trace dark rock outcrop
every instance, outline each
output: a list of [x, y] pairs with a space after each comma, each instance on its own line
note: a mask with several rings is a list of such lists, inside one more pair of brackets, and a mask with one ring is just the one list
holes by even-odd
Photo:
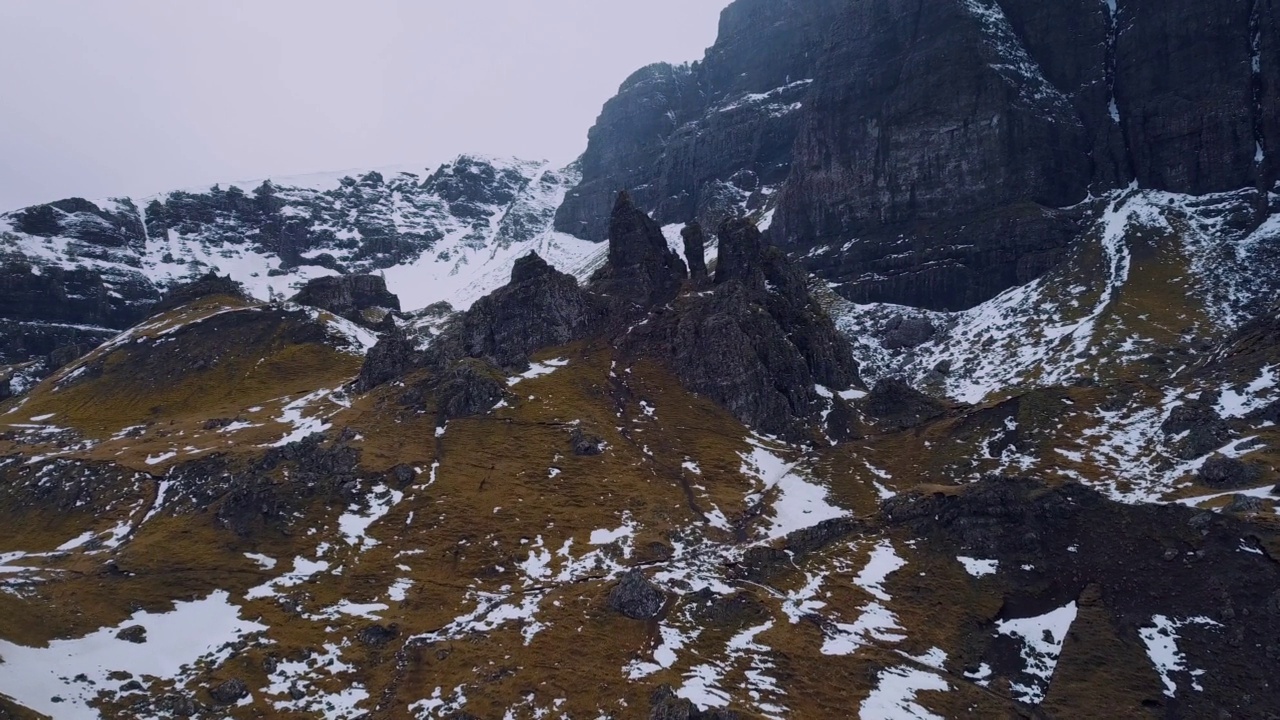
[[1215, 488], [1236, 488], [1245, 487], [1260, 480], [1262, 476], [1262, 470], [1259, 466], [1234, 458], [1219, 456], [1215, 456], [1207, 459], [1198, 472], [1197, 477], [1202, 483]]
[[400, 311], [400, 299], [388, 290], [384, 278], [376, 275], [343, 275], [315, 278], [307, 282], [291, 300], [296, 303], [322, 309], [357, 323], [374, 326], [390, 311]]
[[609, 220], [608, 257], [605, 265], [592, 277], [590, 289], [606, 297], [622, 311], [630, 304], [645, 309], [670, 302], [676, 296], [688, 274], [685, 264], [669, 246], [659, 225], [634, 204], [628, 192], [622, 190], [617, 197]]
[[638, 620], [647, 620], [659, 616], [666, 600], [665, 593], [646, 578], [641, 570], [632, 570], [623, 575], [609, 595], [608, 601], [611, 608], [627, 617]]
[[46, 363], [48, 368], [52, 370], [61, 368], [73, 362], [88, 353], [93, 348], [87, 345], [78, 343], [63, 346], [55, 349], [48, 356]]
[[648, 716], [649, 720], [739, 720], [741, 717], [739, 713], [720, 708], [711, 708], [707, 710], [702, 710], [690, 700], [678, 697], [670, 685], [661, 685], [651, 696], [651, 708]]
[[224, 295], [244, 301], [249, 299], [241, 284], [233, 280], [228, 276], [219, 276], [213, 271], [195, 280], [172, 287], [151, 310], [152, 314], [160, 314], [201, 298], [220, 295]]
[[[1198, 658], [1202, 666], [1230, 668], [1195, 680], [1199, 692], [1179, 693], [1178, 717], [1214, 717], [1238, 714], [1241, 702], [1247, 702], [1247, 715], [1258, 717], [1280, 714], [1280, 696], [1248, 691], [1270, 683], [1280, 658], [1280, 597], [1275, 590], [1280, 571], [1267, 554], [1240, 550], [1252, 534], [1265, 533], [1264, 544], [1275, 541], [1272, 533], [1235, 517], [1175, 505], [1127, 504], [1112, 501], [1095, 491], [1073, 483], [1051, 488], [1033, 479], [989, 477], [966, 487], [904, 494], [884, 502], [881, 513], [891, 527], [909, 530], [921, 543], [917, 548], [947, 558], [959, 555], [998, 561], [999, 574], [983, 581], [997, 583], [1003, 597], [996, 620], [1033, 617], [1074, 602], [1103, 612], [1124, 641], [1142, 647], [1138, 628], [1149, 628], [1155, 615], [1171, 618], [1210, 617], [1215, 625], [1203, 632], [1183, 631], [1178, 639], [1179, 651]], [[996, 677], [1018, 682], [1044, 683], [1026, 674], [1025, 663], [1002, 661], [1006, 649], [985, 624], [963, 640], [973, 663], [987, 662]], [[1071, 664], [1097, 667], [1093, 644], [1064, 649], [1057, 671]], [[1246, 647], [1256, 662], [1237, 662]], [[1179, 685], [1191, 686], [1186, 677], [1173, 677]]]
[[357, 638], [363, 645], [374, 647], [380, 647], [384, 646], [400, 635], [399, 626], [394, 623], [390, 625], [373, 624], [364, 628], [357, 633]]
[[453, 364], [436, 379], [437, 424], [442, 425], [450, 419], [474, 416], [489, 411], [503, 398], [506, 388], [505, 377], [493, 366], [481, 360], [466, 358]]
[[363, 393], [404, 375], [420, 363], [421, 354], [403, 331], [393, 324], [389, 329], [380, 336], [378, 342], [369, 350], [353, 388], [357, 393]]
[[232, 678], [217, 685], [209, 690], [210, 696], [216, 704], [225, 706], [234, 704], [249, 695], [249, 689], [245, 682], [237, 678]]
[[701, 224], [695, 221], [686, 225], [681, 232], [683, 242], [685, 258], [691, 279], [695, 282], [699, 282], [707, 278], [708, 272], [705, 257], [705, 238]]
[[759, 233], [748, 220], [730, 220], [721, 225], [720, 255], [714, 291], [680, 296], [670, 312], [656, 313], [626, 334], [619, 346], [626, 352], [654, 357], [671, 369], [687, 389], [710, 397], [747, 424], [766, 433], [801, 439], [827, 406], [815, 386], [843, 389], [859, 382], [848, 343], [839, 336], [830, 318], [809, 294], [805, 277], [775, 248], [764, 248]]
[[156, 707], [161, 710], [171, 713], [178, 717], [191, 717], [196, 715], [200, 710], [200, 706], [191, 696], [184, 694], [176, 693], [164, 696], [160, 700], [156, 702]]
[[864, 524], [853, 518], [844, 517], [827, 520], [809, 528], [802, 529], [789, 534], [781, 548], [768, 545], [755, 545], [745, 552], [735, 572], [738, 577], [754, 582], [763, 582], [795, 565], [808, 555], [818, 552], [864, 529]]
[[95, 346], [146, 317], [148, 310], [160, 295], [149, 285], [113, 277], [109, 279], [95, 271], [84, 269], [67, 270], [55, 267], [37, 268], [25, 262], [3, 262], [0, 266], [0, 365], [44, 359], [59, 348], [72, 345]]
[[570, 444], [574, 455], [581, 457], [594, 456], [602, 454], [604, 446], [604, 441], [596, 435], [584, 432], [581, 428], [575, 427], [570, 434]]
[[897, 429], [904, 429], [916, 427], [943, 414], [947, 405], [916, 390], [900, 378], [886, 378], [878, 381], [862, 404], [863, 411], [883, 425]]
[[471, 309], [452, 320], [428, 352], [428, 364], [440, 369], [463, 358], [482, 359], [502, 369], [521, 370], [528, 368], [528, 355], [537, 349], [569, 343], [587, 336], [601, 316], [598, 300], [579, 286], [574, 277], [556, 270], [534, 252], [516, 261], [509, 284], [478, 300]]
[[510, 283], [477, 301], [471, 309], [450, 319], [426, 351], [418, 352], [401, 330], [391, 327], [370, 352], [353, 389], [361, 393], [407, 375], [417, 369], [425, 369], [429, 375], [402, 396], [401, 403], [421, 408], [433, 392], [438, 422], [485, 413], [501, 400], [506, 390], [506, 372], [527, 370], [530, 352], [579, 340], [599, 329], [599, 320], [604, 317], [600, 299], [578, 286], [577, 279], [553, 268], [534, 252], [515, 261]]
[[1230, 497], [1230, 501], [1225, 507], [1223, 511], [1229, 513], [1246, 514], [1258, 512], [1264, 509], [1263, 503], [1261, 499], [1256, 497], [1240, 494], [1235, 494]]
[[1169, 417], [1161, 424], [1161, 431], [1179, 459], [1188, 460], [1200, 457], [1221, 447], [1231, 436], [1230, 430], [1224, 419], [1219, 415], [1211, 402], [1203, 401], [1177, 406], [1171, 411]]
[[13, 214], [18, 232], [43, 237], [64, 236], [94, 247], [108, 249], [130, 248], [135, 250], [145, 247], [146, 235], [133, 202], [129, 200], [115, 201], [116, 208], [105, 208], [82, 198], [70, 198], [51, 203], [27, 208]]

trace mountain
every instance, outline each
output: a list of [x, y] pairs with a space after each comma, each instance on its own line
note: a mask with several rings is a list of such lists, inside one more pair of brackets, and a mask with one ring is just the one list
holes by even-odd
[[[185, 299], [64, 368], [0, 410], [0, 510], [7, 528], [0, 619], [0, 693], [51, 717], [391, 717], [614, 716], [627, 717], [837, 717], [1090, 716], [1104, 708], [1116, 716], [1267, 716], [1280, 702], [1268, 687], [1280, 641], [1273, 559], [1280, 547], [1274, 520], [1280, 356], [1275, 310], [1182, 343], [1166, 334], [1171, 322], [1216, 322], [1160, 276], [1191, 268], [1168, 260], [1185, 246], [1174, 228], [1197, 210], [1136, 190], [1101, 201], [1095, 235], [1054, 274], [993, 301], [979, 318], [925, 313], [882, 319], [883, 307], [853, 307], [804, 275], [746, 221], [722, 226], [712, 273], [691, 275], [662, 230], [623, 194], [612, 210], [605, 261], [585, 284], [529, 253], [513, 264], [509, 283], [424, 332], [409, 318], [374, 333], [321, 309], [255, 300], [207, 280], [178, 295]], [[938, 357], [951, 347], [940, 383], [963, 402], [924, 394], [890, 375]], [[861, 343], [879, 338], [877, 354], [837, 333], [858, 325]], [[992, 363], [965, 385], [952, 384], [982, 359]]]
[[290, 178], [212, 187], [204, 191], [177, 191], [150, 198], [91, 201], [70, 199], [0, 215], [0, 289], [0, 322], [5, 340], [0, 343], [0, 364], [37, 363], [32, 372], [38, 377], [146, 317], [168, 287], [210, 271], [230, 275], [258, 299], [289, 296], [309, 279], [342, 273], [380, 273], [411, 311], [445, 300], [461, 308], [502, 282], [514, 259], [534, 248], [558, 262], [586, 271], [599, 248], [549, 230], [553, 212], [576, 177], [575, 169], [554, 170], [545, 163], [463, 156], [429, 173], [395, 169]]
[[1270, 2], [919, 0], [913, 3], [737, 0], [722, 15], [720, 36], [699, 64], [644, 68], [605, 107], [580, 162], [567, 169], [465, 156], [429, 174], [373, 170], [109, 202], [63, 201], [3, 215], [8, 263], [0, 288], [13, 395], [0, 406], [0, 718], [631, 718], [709, 720], [772, 718], [1280, 718], [1280, 521], [1280, 199], [1273, 169], [1275, 6]]
[[556, 229], [589, 239], [603, 238], [602, 214], [613, 192], [625, 186], [662, 224], [700, 220], [711, 227], [724, 215], [745, 210], [770, 218], [774, 243], [810, 257], [809, 266], [854, 302], [889, 302], [946, 311], [964, 310], [1046, 273], [1088, 227], [1069, 207], [1136, 181], [1141, 188], [1197, 195], [1255, 187], [1261, 207], [1280, 174], [1273, 149], [1280, 146], [1280, 19], [1273, 3], [1241, 0], [1219, 3], [1074, 0], [1052, 4], [1006, 0], [923, 0], [912, 2], [739, 1], [724, 12], [717, 42], [692, 66], [654, 65], [633, 75], [601, 112], [582, 160], [583, 179], [556, 213]]

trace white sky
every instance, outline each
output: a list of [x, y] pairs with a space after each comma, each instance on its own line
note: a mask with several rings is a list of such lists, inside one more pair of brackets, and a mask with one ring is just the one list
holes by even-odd
[[650, 62], [694, 60], [714, 41], [719, 12], [729, 0], [358, 0], [0, 0], [0, 211], [67, 197], [143, 196], [170, 189], [237, 180], [396, 164], [436, 165], [463, 151], [569, 162], [585, 149], [586, 133], [604, 103], [631, 72]]

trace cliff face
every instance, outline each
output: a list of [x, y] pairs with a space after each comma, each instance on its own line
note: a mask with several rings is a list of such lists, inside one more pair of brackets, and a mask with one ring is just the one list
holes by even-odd
[[738, 212], [773, 212], [772, 242], [809, 258], [810, 266], [855, 301], [887, 301], [939, 309], [964, 309], [1038, 276], [1057, 263], [1081, 230], [1070, 208], [1091, 195], [1137, 182], [1144, 188], [1199, 194], [1275, 185], [1278, 98], [1277, 8], [1271, 0], [1066, 2], [1046, 4], [1027, 0], [942, 0], [766, 3], [743, 0], [725, 9], [717, 42], [702, 61], [684, 69], [656, 65], [633, 77], [604, 109], [584, 155], [582, 184], [570, 192], [556, 216], [557, 229], [598, 240], [610, 193], [624, 187], [663, 224], [699, 219], [705, 222]]
[[652, 65], [632, 75], [603, 109], [582, 158], [583, 182], [568, 194], [556, 215], [555, 229], [598, 242], [605, 238], [612, 199], [623, 188], [662, 225], [700, 218], [713, 228], [718, 220], [741, 206], [763, 207], [767, 195], [788, 176], [790, 151], [799, 127], [801, 102], [807, 95], [828, 27], [845, 4], [834, 0], [743, 1], [733, 4], [722, 13], [718, 38], [703, 60], [690, 66]]

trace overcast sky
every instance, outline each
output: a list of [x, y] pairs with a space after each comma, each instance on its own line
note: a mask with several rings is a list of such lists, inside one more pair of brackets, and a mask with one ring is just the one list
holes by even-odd
[[694, 60], [714, 41], [718, 14], [729, 0], [452, 0], [110, 0], [0, 0], [0, 211], [66, 197], [144, 196], [165, 190], [235, 180], [397, 164], [437, 164], [463, 151], [569, 162], [584, 149], [587, 131], [602, 105], [632, 71], [650, 62]]

